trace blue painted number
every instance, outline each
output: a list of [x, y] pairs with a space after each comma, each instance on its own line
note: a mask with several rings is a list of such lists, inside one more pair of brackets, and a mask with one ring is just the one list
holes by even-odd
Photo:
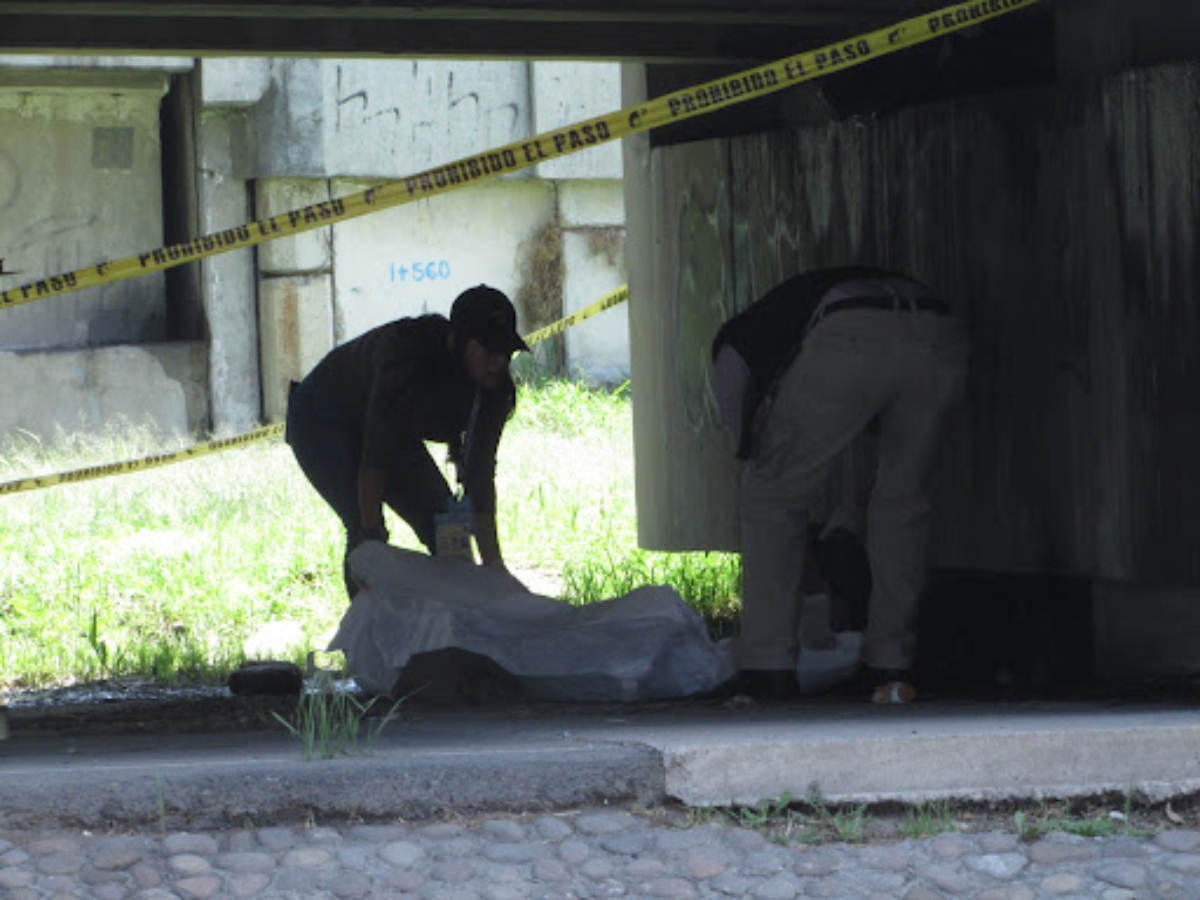
[[415, 283], [425, 281], [444, 280], [449, 278], [451, 274], [451, 267], [448, 261], [444, 260], [417, 262], [410, 265], [391, 263], [389, 269], [390, 281], [394, 283], [398, 281], [402, 283], [410, 281]]

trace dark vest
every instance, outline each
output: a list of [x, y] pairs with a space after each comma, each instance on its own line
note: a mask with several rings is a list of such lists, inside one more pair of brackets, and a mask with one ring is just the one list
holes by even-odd
[[729, 344], [744, 359], [751, 371], [744, 401], [737, 453], [739, 459], [749, 458], [752, 447], [752, 425], [758, 408], [799, 353], [810, 319], [824, 296], [839, 283], [860, 278], [873, 278], [900, 274], [873, 267], [849, 266], [811, 270], [792, 277], [780, 283], [749, 307], [726, 322], [717, 333], [712, 346], [713, 359], [723, 345]]

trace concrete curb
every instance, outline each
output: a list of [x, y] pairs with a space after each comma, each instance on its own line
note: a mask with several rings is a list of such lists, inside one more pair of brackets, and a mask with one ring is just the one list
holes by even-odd
[[1200, 712], [1189, 708], [1016, 705], [884, 708], [796, 703], [777, 707], [690, 706], [652, 710], [602, 710], [538, 713], [467, 710], [421, 715], [383, 734], [370, 754], [307, 762], [295, 739], [275, 732], [145, 735], [89, 739], [87, 735], [23, 735], [17, 722], [11, 739], [0, 745], [0, 823], [19, 827], [59, 823], [93, 829], [116, 825], [209, 828], [298, 821], [418, 819], [449, 813], [540, 812], [609, 804], [747, 806], [788, 796], [801, 800], [814, 790], [828, 803], [1035, 800], [1131, 793], [1150, 802], [1200, 792]]
[[905, 733], [846, 734], [826, 732], [775, 740], [765, 735], [751, 746], [744, 742], [664, 748], [665, 794], [688, 805], [751, 805], [789, 793], [799, 800], [814, 791], [827, 801], [837, 803], [917, 803], [947, 800], [965, 802], [1030, 801], [1131, 793], [1150, 803], [1200, 791], [1200, 716], [1189, 724], [1112, 715], [1104, 722], [1066, 718], [1055, 725], [1035, 719], [1009, 720], [1007, 731], [931, 730], [925, 722]]
[[222, 758], [205, 753], [197, 759], [162, 746], [143, 760], [135, 748], [109, 747], [105, 759], [70, 767], [25, 764], [13, 769], [0, 762], [0, 820], [10, 826], [29, 827], [52, 818], [61, 824], [95, 829], [115, 825], [157, 825], [172, 829], [262, 825], [297, 820], [420, 819], [448, 813], [543, 811], [609, 803], [655, 804], [664, 798], [661, 755], [648, 746], [581, 743], [568, 746], [473, 748], [456, 751], [416, 749], [306, 762], [294, 751], [286, 757], [257, 758], [252, 745], [230, 745]]

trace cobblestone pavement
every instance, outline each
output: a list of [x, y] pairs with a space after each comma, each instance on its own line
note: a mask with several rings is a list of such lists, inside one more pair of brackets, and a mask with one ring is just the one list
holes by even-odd
[[207, 832], [141, 832], [104, 834], [64, 830], [0, 831], [0, 895], [9, 899], [83, 897], [105, 900], [179, 898], [422, 898], [426, 900], [474, 900], [478, 898], [690, 898], [711, 897], [784, 898], [811, 897], [880, 900], [1099, 898], [1105, 900], [1200, 897], [1200, 830], [1170, 829], [1150, 836], [1087, 838], [1058, 832], [1028, 842], [1001, 831], [944, 834], [919, 839], [875, 840], [865, 844], [780, 842], [722, 816], [686, 827], [622, 810], [596, 809], [554, 815], [508, 816], [408, 824], [357, 824], [252, 828]]

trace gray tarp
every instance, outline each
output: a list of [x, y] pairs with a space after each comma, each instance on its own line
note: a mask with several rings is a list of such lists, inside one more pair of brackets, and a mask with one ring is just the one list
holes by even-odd
[[356, 549], [350, 557], [351, 572], [362, 586], [328, 648], [344, 652], [350, 674], [365, 691], [390, 694], [406, 665], [415, 654], [454, 648], [487, 657], [516, 679], [527, 698], [555, 700], [621, 702], [673, 699], [712, 690], [734, 674], [728, 642], [712, 642], [700, 615], [669, 586], [643, 586], [623, 596], [581, 607], [525, 591], [501, 574], [465, 562], [437, 558], [372, 541]]

